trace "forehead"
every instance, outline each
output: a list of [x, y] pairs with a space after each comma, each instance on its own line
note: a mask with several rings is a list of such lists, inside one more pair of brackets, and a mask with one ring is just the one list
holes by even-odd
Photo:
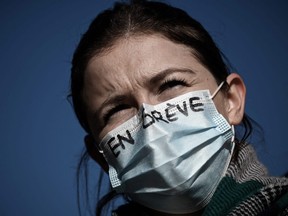
[[[132, 36], [125, 38], [120, 39], [116, 41], [113, 46], [99, 55], [94, 56], [89, 62], [87, 68], [86, 75], [94, 75], [95, 71], [100, 75], [103, 69], [109, 70], [105, 72], [113, 71], [116, 69], [118, 74], [125, 72], [128, 75], [132, 75], [143, 70], [156, 68], [154, 70], [160, 69], [174, 63], [178, 63], [178, 64], [187, 60], [187, 56], [191, 60], [193, 51], [191, 49], [184, 45], [177, 44], [159, 35], [141, 35], [139, 36]], [[192, 61], [198, 61], [193, 58]], [[127, 69], [123, 72], [123, 68]], [[144, 76], [147, 72], [143, 74]]]
[[139, 36], [133, 36], [117, 40], [112, 47], [102, 53], [93, 57], [88, 63], [85, 76], [90, 78], [98, 76], [98, 80], [102, 80], [105, 76], [114, 76], [125, 75], [132, 76], [139, 75], [140, 72], [144, 72], [140, 75], [149, 75], [149, 72], [155, 71], [159, 71], [166, 67], [180, 65], [181, 63], [183, 67], [186, 65], [193, 65], [193, 69], [201, 71], [205, 67], [197, 60], [193, 54], [194, 50], [184, 45], [175, 43], [159, 35], [141, 35]]

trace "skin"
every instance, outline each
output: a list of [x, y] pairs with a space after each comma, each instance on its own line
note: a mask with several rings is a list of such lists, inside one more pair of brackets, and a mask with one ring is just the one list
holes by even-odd
[[[111, 48], [102, 54], [95, 56], [89, 61], [85, 73], [83, 97], [88, 109], [87, 116], [91, 130], [93, 134], [86, 137], [85, 141], [87, 149], [92, 158], [107, 172], [108, 168], [107, 164], [102, 155], [98, 152], [93, 143], [97, 143], [110, 131], [137, 113], [143, 103], [155, 105], [185, 93], [192, 91], [208, 89], [212, 95], [218, 86], [213, 76], [207, 68], [200, 63], [193, 55], [193, 51], [189, 48], [183, 45], [175, 43], [161, 36], [162, 35], [139, 35], [130, 36], [117, 40]], [[228, 76], [226, 80], [230, 87], [228, 92], [219, 91], [213, 99], [218, 111], [224, 116], [231, 125], [236, 125], [240, 123], [243, 117], [246, 91], [245, 86], [241, 78], [238, 74], [233, 73]]]

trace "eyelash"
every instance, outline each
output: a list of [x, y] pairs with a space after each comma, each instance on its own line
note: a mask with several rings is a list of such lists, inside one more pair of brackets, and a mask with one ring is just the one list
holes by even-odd
[[172, 88], [178, 85], [184, 86], [188, 86], [188, 85], [185, 79], [173, 79], [169, 80], [165, 80], [161, 85], [158, 90], [158, 93], [161, 93], [166, 90], [170, 88]]
[[126, 104], [119, 104], [121, 105], [117, 105], [113, 107], [106, 112], [104, 113], [103, 118], [105, 124], [107, 123], [113, 114], [117, 113], [117, 112], [122, 110], [125, 109], [129, 108], [130, 106]]

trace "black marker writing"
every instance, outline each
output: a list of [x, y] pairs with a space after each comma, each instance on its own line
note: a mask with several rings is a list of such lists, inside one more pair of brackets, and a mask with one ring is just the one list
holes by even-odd
[[126, 130], [127, 137], [123, 136], [122, 136], [119, 134], [117, 135], [118, 143], [116, 143], [112, 145], [112, 143], [115, 139], [115, 137], [112, 137], [107, 143], [110, 149], [116, 158], [119, 156], [120, 152], [120, 151], [119, 149], [116, 153], [115, 150], [120, 146], [123, 148], [121, 149], [125, 149], [125, 146], [123, 142], [124, 141], [128, 143], [133, 144], [135, 143], [135, 141], [132, 137], [129, 131], [130, 130]]
[[181, 112], [183, 115], [188, 116], [188, 111], [186, 103], [186, 101], [183, 101], [183, 110], [178, 103], [176, 106], [180, 113]]
[[[151, 117], [153, 116], [146, 113], [145, 114], [143, 109], [143, 127], [144, 129], [148, 127], [154, 123], [155, 121], [153, 117]], [[148, 118], [148, 122], [147, 120]], [[148, 123], [145, 123], [146, 122]]]
[[[176, 104], [167, 103], [166, 105], [167, 107], [161, 112], [157, 110], [153, 110], [149, 112], [145, 112], [145, 109], [143, 109], [142, 118], [143, 122], [142, 125], [143, 129], [147, 129], [150, 126], [158, 122], [163, 122], [168, 124], [174, 122], [178, 120], [179, 115], [184, 115], [186, 118], [189, 114], [189, 109], [193, 112], [199, 112], [204, 111], [204, 104], [200, 102], [202, 98], [198, 97], [191, 97], [191, 98]], [[131, 135], [130, 131], [126, 130], [124, 135], [117, 134], [117, 135], [113, 137], [108, 140], [107, 144], [115, 157], [118, 157], [122, 151], [126, 149], [125, 144], [130, 144], [134, 145], [135, 141]]]
[[177, 114], [175, 113], [177, 112], [173, 112], [173, 111], [176, 106], [173, 104], [171, 104], [167, 103], [167, 108], [165, 110], [166, 117], [170, 122], [175, 121], [179, 118], [174, 116]]
[[202, 107], [203, 105], [203, 103], [195, 103], [193, 102], [201, 99], [198, 97], [191, 97], [193, 98], [189, 98], [190, 107], [192, 111], [197, 112], [202, 111], [205, 109], [201, 108], [196, 109], [196, 107]]
[[[157, 122], [162, 121], [166, 123], [168, 123], [173, 122], [178, 120], [177, 114], [177, 110], [182, 114], [187, 117], [188, 115], [188, 110], [186, 101], [182, 101], [182, 107], [178, 104], [172, 104], [168, 103], [166, 104], [167, 106], [164, 110], [164, 115], [163, 117], [160, 111], [154, 110], [149, 113], [145, 112], [145, 110], [143, 110], [143, 128], [145, 129]], [[191, 111], [196, 112], [204, 111], [204, 107], [203, 109], [204, 104], [198, 101], [201, 99], [198, 97], [192, 97], [190, 98], [189, 99], [189, 104]]]

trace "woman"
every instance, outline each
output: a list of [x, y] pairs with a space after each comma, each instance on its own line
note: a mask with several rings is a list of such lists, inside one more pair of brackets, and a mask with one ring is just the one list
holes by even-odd
[[[72, 63], [71, 88], [74, 109], [80, 123], [87, 133], [85, 142], [88, 154], [109, 174], [112, 190], [109, 195], [117, 193], [127, 196], [127, 204], [116, 209], [113, 215], [286, 215], [288, 211], [288, 182], [286, 178], [269, 177], [265, 168], [257, 159], [253, 149], [246, 141], [252, 131], [251, 120], [244, 114], [246, 88], [241, 78], [237, 73], [230, 73], [219, 50], [206, 30], [196, 21], [180, 10], [162, 3], [147, 1], [135, 1], [131, 3], [117, 3], [113, 8], [98, 15], [82, 38], [75, 52]], [[103, 204], [101, 201], [96, 214], [100, 215]]]

